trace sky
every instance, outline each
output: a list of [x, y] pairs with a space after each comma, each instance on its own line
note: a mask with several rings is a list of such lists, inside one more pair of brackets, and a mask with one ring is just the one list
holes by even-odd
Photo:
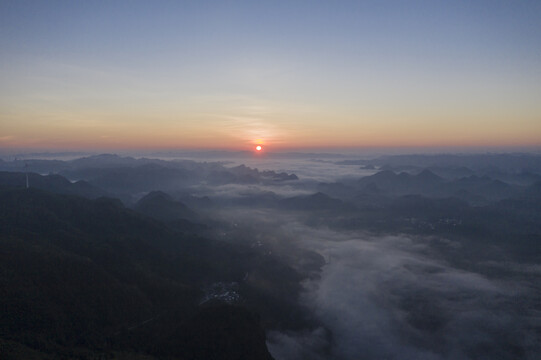
[[259, 143], [267, 150], [315, 148], [423, 147], [540, 147], [541, 139], [541, 1], [135, 1], [50, 1], [0, 0], [0, 149], [251, 149]]

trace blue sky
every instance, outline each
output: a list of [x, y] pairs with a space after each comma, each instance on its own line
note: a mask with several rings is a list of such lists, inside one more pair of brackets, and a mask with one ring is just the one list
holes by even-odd
[[172, 1], [3, 1], [0, 6], [0, 44], [2, 51], [0, 74], [0, 147], [86, 147], [91, 146], [150, 147], [209, 147], [242, 148], [258, 142], [277, 147], [387, 146], [540, 145], [541, 126], [541, 2], [535, 1]]

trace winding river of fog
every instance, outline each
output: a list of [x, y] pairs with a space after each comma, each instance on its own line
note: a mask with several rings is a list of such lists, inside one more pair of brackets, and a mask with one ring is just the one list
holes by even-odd
[[[302, 295], [299, 300], [323, 325], [315, 329], [293, 332], [269, 332], [268, 337], [268, 348], [277, 360], [299, 359], [492, 359], [535, 358], [539, 346], [533, 330], [541, 325], [541, 316], [534, 303], [541, 301], [538, 281], [541, 271], [539, 267], [522, 269], [517, 265], [513, 277], [491, 278], [456, 266], [441, 257], [435, 249], [460, 250], [460, 244], [443, 238], [396, 235], [379, 236], [361, 232], [351, 232], [308, 225], [291, 215], [274, 210], [256, 211], [240, 209], [227, 215], [229, 220], [240, 219], [264, 232], [267, 244], [278, 253], [291, 255], [298, 249], [313, 251], [322, 255], [326, 262], [318, 276], [304, 282]], [[310, 180], [329, 181], [345, 176], [359, 177], [372, 174], [374, 170], [362, 170], [357, 166], [336, 165], [326, 161], [254, 161], [242, 161], [248, 166], [296, 173], [302, 181]], [[493, 263], [494, 267], [509, 267], [509, 264]], [[231, 193], [242, 189], [230, 188]]]
[[[191, 189], [196, 196], [206, 195], [219, 199], [224, 208], [219, 208], [213, 216], [235, 226], [237, 233], [231, 235], [230, 241], [257, 241], [302, 273], [311, 273], [302, 284], [302, 291], [298, 301], [308, 310], [321, 326], [299, 331], [272, 331], [267, 334], [268, 348], [276, 360], [327, 359], [345, 360], [350, 359], [536, 359], [540, 350], [541, 308], [541, 267], [514, 260], [479, 262], [468, 253], [475, 266], [464, 266], [462, 244], [439, 235], [417, 236], [397, 233], [377, 235], [361, 231], [352, 231], [334, 227], [330, 229], [320, 224], [310, 210], [291, 211], [247, 205], [229, 200], [243, 197], [257, 202], [261, 194], [272, 192], [280, 198], [314, 194], [318, 182], [332, 182], [344, 178], [355, 179], [374, 174], [377, 170], [363, 169], [358, 165], [337, 164], [342, 158], [277, 159], [273, 158], [239, 157], [226, 162], [222, 157], [205, 161], [222, 161], [228, 167], [244, 165], [261, 170], [271, 170], [296, 174], [300, 180], [248, 185], [233, 183], [218, 186], [196, 185]], [[315, 275], [313, 268], [306, 269], [301, 257], [308, 252], [315, 252], [325, 260]]]
[[[290, 234], [295, 234], [299, 245], [322, 254], [328, 262], [323, 267], [319, 279], [306, 281], [301, 300], [332, 333], [332, 339], [323, 328], [307, 333], [271, 333], [269, 343], [270, 350], [277, 359], [306, 359], [329, 358], [319, 354], [330, 347], [330, 357], [337, 359], [447, 359], [512, 358], [525, 356], [520, 349], [530, 349], [530, 358], [534, 357], [536, 340], [529, 329], [539, 324], [539, 314], [527, 310], [537, 296], [525, 281], [521, 284], [504, 280], [491, 280], [479, 274], [455, 268], [442, 260], [431, 256], [431, 244], [441, 240], [395, 236], [373, 237], [367, 234], [346, 234], [334, 231], [310, 228], [297, 224], [284, 225]], [[538, 268], [535, 275], [541, 275]]]
[[352, 165], [338, 165], [334, 163], [342, 159], [324, 159], [326, 160], [310, 159], [301, 161], [297, 160], [277, 159], [248, 159], [240, 161], [234, 161], [230, 166], [236, 166], [242, 164], [253, 168], [257, 168], [261, 170], [273, 170], [277, 172], [295, 173], [301, 180], [306, 181], [310, 180], [326, 182], [335, 180], [338, 178], [361, 177], [374, 174], [377, 170], [371, 170], [361, 169], [360, 166]]

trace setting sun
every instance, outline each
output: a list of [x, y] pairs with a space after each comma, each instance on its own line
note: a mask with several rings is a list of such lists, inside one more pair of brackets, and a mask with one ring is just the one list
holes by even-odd
[[257, 150], [255, 151], [261, 151], [262, 150], [262, 146], [258, 145], [258, 147], [257, 145], [255, 149]]

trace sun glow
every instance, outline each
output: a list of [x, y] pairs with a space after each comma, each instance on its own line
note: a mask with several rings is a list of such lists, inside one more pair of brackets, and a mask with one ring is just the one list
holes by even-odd
[[258, 151], [258, 152], [262, 150], [262, 146], [258, 145], [255, 147], [256, 151]]

